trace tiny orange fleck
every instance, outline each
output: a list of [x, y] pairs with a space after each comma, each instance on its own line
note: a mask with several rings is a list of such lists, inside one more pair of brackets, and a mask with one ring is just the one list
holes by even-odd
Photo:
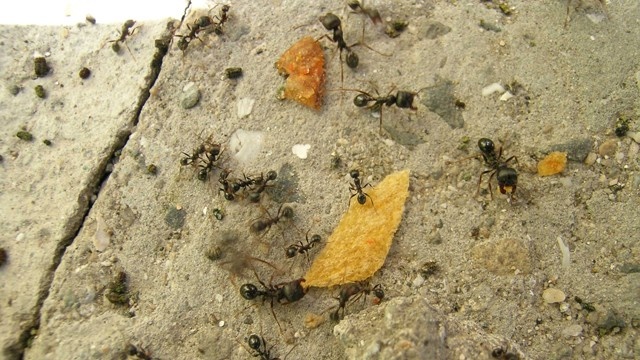
[[313, 109], [319, 110], [322, 104], [322, 100], [324, 93], [325, 74], [324, 65], [325, 60], [323, 51], [318, 41], [310, 37], [304, 37], [288, 49], [275, 64], [280, 74], [288, 75], [284, 89], [284, 97], [298, 102]]
[[565, 169], [567, 161], [567, 152], [552, 152], [537, 164], [538, 176], [547, 176], [556, 174], [560, 173]]

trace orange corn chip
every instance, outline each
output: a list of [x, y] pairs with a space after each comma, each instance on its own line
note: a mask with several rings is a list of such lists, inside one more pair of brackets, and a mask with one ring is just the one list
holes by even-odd
[[405, 201], [408, 195], [409, 177], [409, 169], [389, 175], [372, 190], [364, 190], [370, 197], [363, 205], [352, 199], [349, 209], [327, 241], [326, 246], [317, 256], [306, 275], [304, 286], [325, 287], [360, 281], [370, 278], [376, 271], [382, 267], [389, 251], [393, 238], [402, 218]]
[[320, 45], [316, 40], [310, 37], [304, 37], [296, 43], [284, 53], [276, 63], [276, 67], [280, 73], [288, 75], [284, 89], [284, 97], [298, 102], [314, 109], [319, 110], [321, 106], [324, 93], [325, 72], [324, 67], [324, 54]]
[[567, 153], [563, 152], [552, 152], [537, 164], [538, 176], [547, 176], [557, 174], [562, 172], [565, 168], [567, 161]]

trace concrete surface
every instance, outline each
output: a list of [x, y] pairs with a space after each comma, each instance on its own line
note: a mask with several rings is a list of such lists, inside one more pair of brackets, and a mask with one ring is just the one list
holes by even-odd
[[[410, 27], [397, 38], [390, 38], [366, 20], [365, 43], [386, 56], [357, 45], [361, 63], [355, 72], [345, 66], [343, 85], [336, 46], [324, 39], [328, 90], [320, 112], [275, 97], [283, 81], [272, 65], [282, 53], [305, 34], [319, 38], [327, 32], [316, 19], [330, 10], [342, 17], [348, 44], [358, 41], [364, 16], [347, 13], [342, 1], [312, 6], [303, 1], [232, 3], [223, 35], [207, 34], [181, 52], [174, 41], [166, 57], [153, 45], [167, 34], [167, 20], [142, 23], [118, 55], [109, 48], [121, 24], [99, 24], [73, 27], [2, 27], [2, 70], [0, 164], [1, 245], [9, 256], [0, 270], [0, 342], [6, 359], [175, 358], [229, 359], [252, 358], [245, 340], [252, 334], [263, 335], [272, 357], [334, 359], [637, 358], [640, 350], [638, 338], [640, 286], [638, 132], [640, 65], [640, 5], [633, 1], [573, 1], [565, 28], [566, 1], [535, 1], [509, 1], [512, 13], [507, 16], [493, 3], [480, 1], [367, 1], [387, 19], [407, 20]], [[336, 325], [327, 318], [339, 289], [312, 289], [300, 302], [273, 306], [275, 321], [268, 302], [244, 300], [238, 290], [243, 283], [257, 283], [251, 267], [265, 283], [276, 284], [301, 277], [309, 266], [304, 256], [285, 259], [284, 249], [310, 231], [326, 238], [347, 208], [350, 169], [359, 168], [367, 182], [376, 183], [391, 171], [411, 168], [410, 198], [386, 263], [370, 282], [385, 286], [385, 300], [373, 306], [369, 298], [348, 304], [345, 318]], [[213, 169], [206, 182], [198, 180], [198, 166], [180, 166], [180, 160], [208, 138], [224, 147], [219, 164], [237, 176], [279, 171], [275, 186], [267, 190], [259, 206], [241, 198], [229, 202], [218, 192], [220, 169]], [[484, 168], [477, 160], [456, 161], [477, 153], [476, 141], [486, 136], [503, 145], [505, 156], [517, 155], [518, 187], [513, 201], [496, 191], [492, 200], [485, 190], [476, 196], [477, 178]], [[378, 130], [378, 119], [351, 104], [357, 88], [375, 94], [374, 87], [383, 95], [393, 88], [418, 92], [415, 111], [384, 107], [382, 135]], [[535, 175], [536, 161], [553, 149], [568, 150], [570, 161], [563, 174], [544, 178]], [[274, 216], [283, 201], [294, 207], [295, 219], [277, 223], [262, 237], [250, 233], [249, 225], [268, 211]], [[263, 142], [256, 155], [236, 155], [250, 147], [247, 138], [231, 140], [237, 129], [262, 133]], [[200, 102], [190, 110], [182, 107], [183, 88], [191, 82], [200, 90]], [[52, 71], [45, 77], [34, 79], [33, 52], [44, 53]], [[503, 102], [498, 94], [482, 96], [483, 87], [498, 82], [516, 96]], [[619, 114], [631, 118], [628, 136], [617, 137], [613, 130]], [[237, 102], [254, 98], [251, 114], [238, 119]], [[308, 157], [302, 160], [291, 152], [294, 144], [310, 144]], [[542, 298], [548, 288], [560, 290], [564, 298], [552, 304]], [[243, 67], [243, 77], [232, 81], [223, 76], [227, 67]], [[178, 34], [183, 33], [206, 9], [190, 12]], [[314, 312], [327, 320], [314, 329], [303, 319]], [[44, 100], [35, 96], [33, 88], [40, 83], [48, 93]], [[84, 65], [93, 71], [89, 79], [81, 80], [77, 73]], [[26, 129], [35, 137], [30, 143], [15, 136]], [[565, 264], [559, 241], [570, 249]], [[115, 281], [126, 273], [124, 287]], [[255, 259], [266, 260], [281, 272]], [[214, 208], [225, 214], [217, 220]]]

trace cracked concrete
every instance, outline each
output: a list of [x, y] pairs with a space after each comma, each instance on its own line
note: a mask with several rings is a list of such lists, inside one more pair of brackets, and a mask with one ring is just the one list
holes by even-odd
[[[254, 3], [232, 4], [223, 35], [208, 34], [192, 42], [183, 54], [174, 44], [164, 58], [156, 40], [166, 36], [167, 20], [142, 23], [118, 55], [109, 48], [119, 24], [64, 27], [2, 27], [0, 66], [2, 72], [0, 162], [0, 245], [8, 252], [8, 261], [0, 270], [0, 341], [3, 358], [52, 359], [127, 358], [128, 343], [149, 352], [153, 358], [249, 358], [245, 339], [251, 334], [262, 334], [276, 356], [292, 358], [496, 358], [498, 348], [522, 358], [637, 358], [640, 286], [637, 212], [640, 183], [637, 141], [640, 69], [640, 5], [626, 1], [611, 2], [604, 10], [597, 1], [573, 2], [570, 23], [564, 29], [565, 1], [509, 2], [515, 11], [509, 16], [482, 1], [366, 2], [386, 17], [408, 20], [409, 29], [393, 40], [366, 22], [366, 43], [389, 57], [355, 46], [362, 62], [355, 72], [345, 66], [342, 85], [337, 52], [329, 41], [321, 40], [327, 57], [327, 95], [320, 113], [275, 98], [282, 80], [272, 64], [298, 38], [327, 34], [316, 18], [330, 10], [343, 17], [347, 39], [358, 39], [362, 17], [344, 14], [341, 1], [315, 7], [298, 0], [265, 7]], [[303, 275], [308, 266], [303, 257], [285, 259], [284, 247], [302, 239], [308, 229], [326, 239], [346, 208], [350, 168], [359, 168], [373, 185], [391, 171], [408, 168], [412, 171], [409, 202], [386, 264], [371, 281], [385, 285], [385, 299], [378, 307], [358, 300], [347, 307], [347, 317], [336, 326], [328, 320], [313, 330], [303, 325], [306, 313], [325, 314], [335, 303], [336, 289], [312, 289], [299, 303], [274, 307], [280, 330], [267, 304], [253, 304], [239, 297], [238, 286], [254, 280], [246, 255], [266, 260], [286, 272], [276, 275], [268, 265], [255, 265], [261, 279], [276, 283]], [[197, 166], [180, 166], [180, 160], [209, 136], [224, 146], [220, 162], [236, 176], [276, 170], [289, 186], [270, 189], [259, 207], [242, 199], [229, 203], [218, 191], [218, 168], [205, 183], [197, 179]], [[505, 145], [505, 154], [518, 156], [519, 183], [513, 205], [500, 193], [475, 195], [480, 163], [455, 161], [474, 154], [479, 137], [489, 137]], [[378, 119], [351, 104], [352, 92], [335, 91], [342, 87], [375, 93], [374, 85], [382, 95], [391, 89], [423, 90], [415, 112], [393, 107], [383, 109], [384, 134], [378, 134]], [[535, 176], [535, 161], [552, 147], [587, 139], [596, 162], [571, 161], [562, 176], [543, 178]], [[264, 238], [250, 235], [248, 223], [295, 195], [293, 225], [276, 225]], [[263, 132], [264, 146], [255, 159], [241, 163], [234, 159], [227, 140], [238, 129]], [[183, 87], [192, 82], [202, 92], [199, 104], [189, 110], [179, 106]], [[483, 87], [498, 81], [516, 96], [506, 101], [480, 94]], [[630, 135], [617, 139], [612, 130], [618, 113], [631, 113]], [[52, 71], [42, 78], [33, 79], [33, 53], [44, 53]], [[561, 288], [568, 298], [560, 304], [545, 304], [541, 294], [547, 287]], [[120, 271], [127, 274], [124, 304], [110, 302]], [[236, 102], [246, 98], [256, 99], [251, 114], [238, 119]], [[558, 235], [570, 248], [571, 266], [562, 267]], [[310, 144], [309, 157], [301, 161], [290, 151], [294, 144]], [[225, 79], [224, 68], [243, 67], [243, 76], [236, 80]], [[613, 155], [598, 154], [600, 143], [612, 140]], [[27, 142], [15, 136], [19, 130], [29, 131], [35, 138]], [[39, 100], [32, 89], [42, 84], [48, 97]], [[96, 236], [108, 239], [103, 251], [96, 251]], [[196, 10], [185, 18], [188, 24], [208, 10]], [[77, 76], [82, 66], [92, 70], [87, 80]], [[430, 92], [446, 82], [446, 94]], [[222, 259], [211, 256], [216, 245]], [[214, 208], [225, 214], [217, 220]]]

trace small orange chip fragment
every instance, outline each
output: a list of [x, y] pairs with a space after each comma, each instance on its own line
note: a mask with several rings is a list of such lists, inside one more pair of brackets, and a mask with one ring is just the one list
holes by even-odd
[[372, 190], [365, 190], [370, 197], [363, 206], [356, 201], [351, 201], [349, 209], [327, 241], [326, 246], [317, 256], [306, 275], [304, 286], [326, 287], [365, 280], [371, 277], [376, 271], [382, 267], [392, 243], [393, 238], [402, 218], [405, 202], [408, 195], [409, 179], [409, 170], [403, 170], [389, 175]]
[[324, 57], [324, 53], [318, 41], [310, 37], [304, 37], [296, 43], [284, 53], [276, 63], [276, 67], [281, 75], [288, 75], [284, 88], [283, 98], [291, 99], [316, 110], [320, 109], [324, 92], [325, 74], [324, 65], [325, 61]]
[[537, 166], [538, 174], [540, 176], [548, 176], [560, 173], [565, 169], [567, 161], [567, 152], [552, 152], [539, 162]]

